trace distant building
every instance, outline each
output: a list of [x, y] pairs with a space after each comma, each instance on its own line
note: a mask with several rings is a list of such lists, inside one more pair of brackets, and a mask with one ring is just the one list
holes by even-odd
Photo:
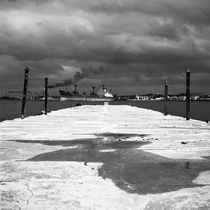
[[210, 101], [210, 94], [208, 95], [203, 95], [199, 96], [198, 100], [205, 101]]

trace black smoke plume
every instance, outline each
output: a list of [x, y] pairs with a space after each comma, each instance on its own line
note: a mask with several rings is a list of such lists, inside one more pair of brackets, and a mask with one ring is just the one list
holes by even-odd
[[76, 73], [73, 78], [69, 78], [64, 80], [61, 82], [56, 83], [53, 85], [48, 85], [48, 88], [52, 88], [65, 87], [70, 85], [75, 84], [79, 81], [84, 78], [84, 76], [82, 72], [76, 72]]

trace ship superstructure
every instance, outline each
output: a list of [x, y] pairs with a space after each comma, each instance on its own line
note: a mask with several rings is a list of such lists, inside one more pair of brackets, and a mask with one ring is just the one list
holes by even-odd
[[77, 89], [77, 85], [74, 85], [74, 90], [72, 91], [63, 90], [59, 90], [60, 94], [60, 101], [103, 101], [113, 101], [114, 99], [114, 95], [109, 91], [103, 87], [104, 88], [99, 88], [99, 89], [96, 93], [95, 88], [95, 86], [92, 86], [92, 92], [89, 94], [85, 93], [87, 92], [79, 93], [79, 91]]

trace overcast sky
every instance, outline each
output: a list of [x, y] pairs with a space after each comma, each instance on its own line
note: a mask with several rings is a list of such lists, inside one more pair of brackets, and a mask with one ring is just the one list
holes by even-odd
[[104, 84], [122, 94], [127, 93], [132, 94], [150, 92], [162, 92], [164, 79], [168, 79], [170, 93], [185, 91], [185, 71], [190, 67], [192, 82], [192, 91], [210, 93], [210, 0], [0, 0], [0, 83], [1, 93], [7, 90], [22, 90], [24, 68], [30, 65], [29, 88], [33, 90], [40, 90], [43, 85], [44, 77], [48, 77], [52, 84], [69, 78], [77, 71], [82, 72], [84, 76], [80, 82], [98, 85]]

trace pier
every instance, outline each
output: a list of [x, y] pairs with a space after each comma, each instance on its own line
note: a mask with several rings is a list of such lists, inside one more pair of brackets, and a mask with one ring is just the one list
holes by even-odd
[[190, 121], [180, 117], [126, 105], [106, 105], [93, 105], [79, 106], [50, 112], [46, 115], [32, 116], [26, 118], [0, 122], [0, 142], [1, 146], [0, 157], [0, 179], [1, 197], [0, 206], [5, 209], [131, 209], [210, 209], [210, 125], [205, 122], [191, 119]]

